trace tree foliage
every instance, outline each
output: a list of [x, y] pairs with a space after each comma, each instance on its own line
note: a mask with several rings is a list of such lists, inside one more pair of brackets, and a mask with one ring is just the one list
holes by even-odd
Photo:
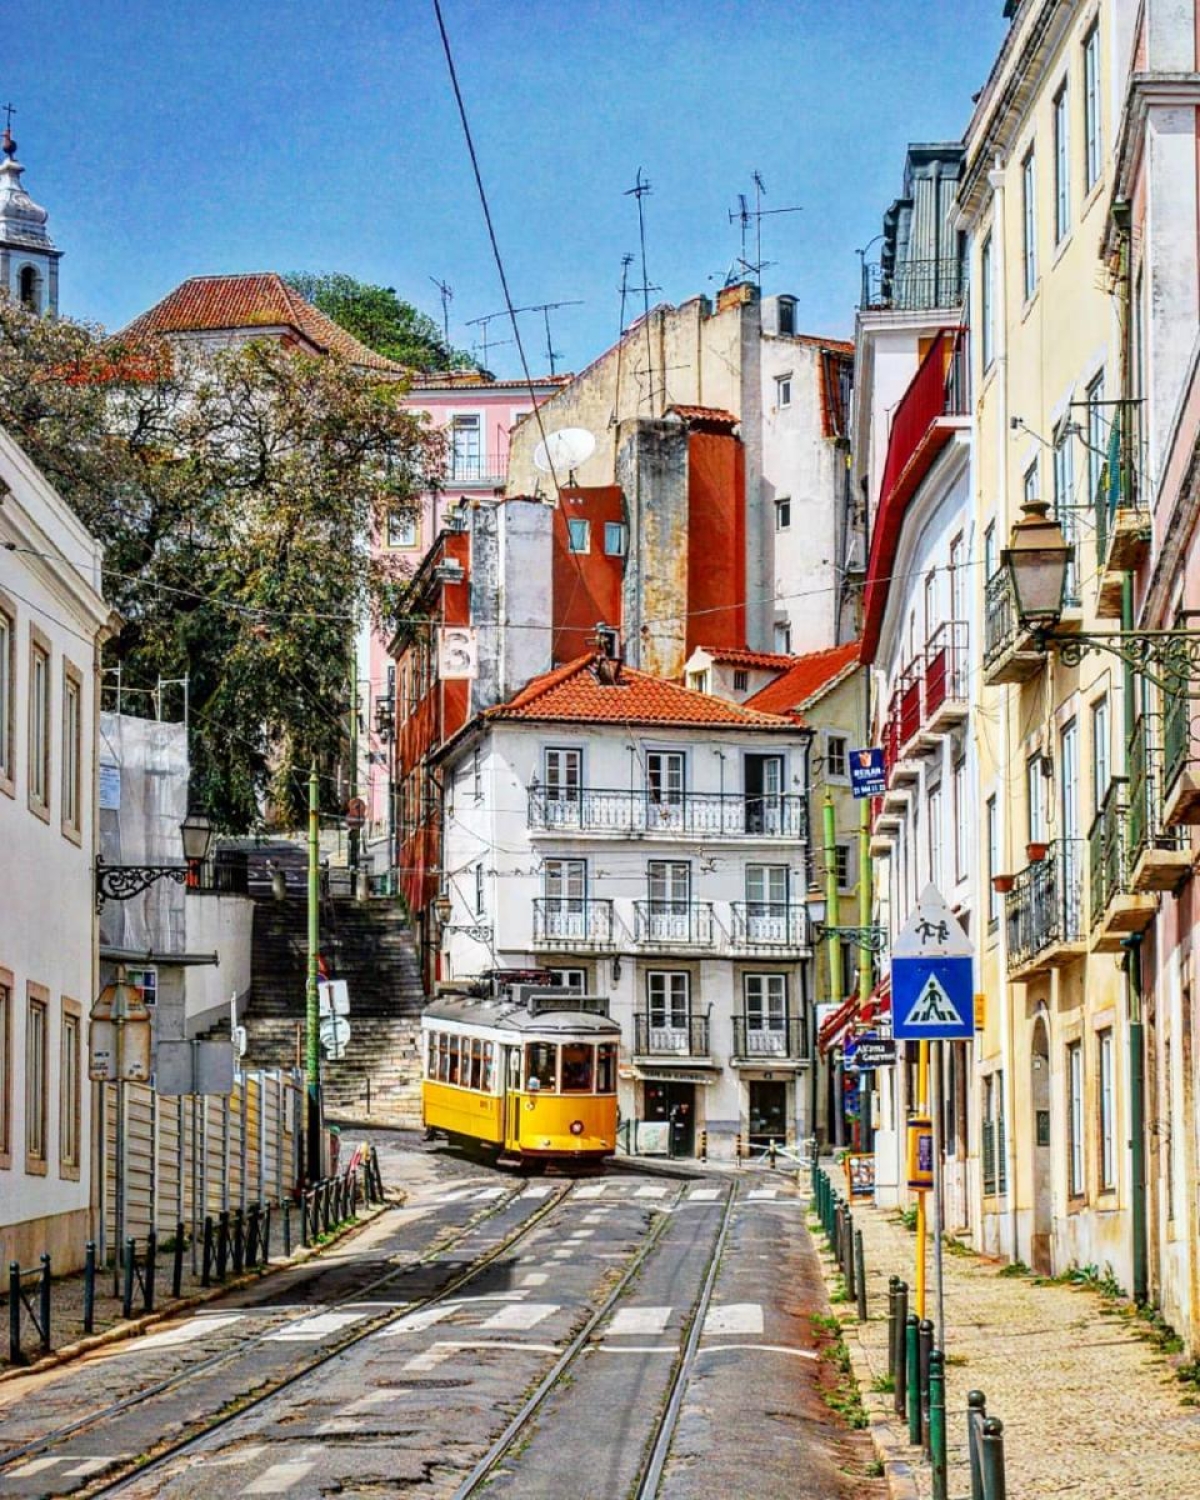
[[0, 421], [106, 548], [105, 593], [126, 621], [107, 664], [121, 663], [123, 688], [152, 690], [160, 677], [190, 679], [193, 795], [223, 827], [242, 830], [259, 825], [267, 808], [278, 822], [291, 822], [304, 804], [306, 771], [313, 757], [326, 770], [322, 802], [332, 804], [334, 773], [344, 754], [355, 638], [365, 618], [386, 622], [403, 579], [394, 565], [372, 558], [370, 542], [390, 513], [405, 512], [441, 459], [440, 441], [423, 419], [403, 409], [400, 385], [366, 378], [338, 359], [302, 356], [266, 339], [210, 355], [164, 346], [118, 347], [84, 324], [38, 318], [0, 299]]
[[293, 273], [285, 278], [300, 294], [369, 348], [412, 369], [423, 372], [477, 368], [472, 356], [449, 345], [435, 321], [399, 297], [394, 289], [360, 282], [344, 273]]

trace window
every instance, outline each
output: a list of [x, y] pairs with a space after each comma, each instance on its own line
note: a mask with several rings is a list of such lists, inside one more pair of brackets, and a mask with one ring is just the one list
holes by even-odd
[[1022, 166], [1023, 218], [1023, 266], [1025, 299], [1029, 300], [1033, 296], [1037, 283], [1036, 232], [1036, 185], [1034, 152], [1032, 148], [1025, 157]]
[[59, 1145], [60, 1175], [75, 1179], [79, 1177], [81, 1145], [81, 1045], [82, 1021], [80, 1007], [64, 998], [61, 1024], [60, 1100]]
[[562, 911], [581, 912], [586, 894], [587, 872], [586, 861], [581, 859], [546, 859], [543, 869], [544, 890], [547, 901]]
[[1090, 190], [1099, 178], [1101, 170], [1101, 107], [1099, 65], [1099, 22], [1092, 25], [1083, 42], [1084, 130], [1085, 191]]
[[690, 1011], [690, 975], [685, 971], [649, 971], [647, 976], [649, 1019], [651, 1028], [661, 1028], [679, 1031], [687, 1030]]
[[749, 675], [747, 670], [743, 669], [735, 669], [733, 675], [733, 688], [735, 692], [743, 692], [748, 690], [748, 683]]
[[574, 994], [585, 995], [587, 991], [587, 977], [586, 970], [582, 968], [550, 968], [551, 986], [562, 989]]
[[1093, 703], [1091, 710], [1092, 737], [1093, 807], [1098, 811], [1108, 790], [1111, 777], [1110, 757], [1109, 704], [1106, 695]]
[[604, 530], [604, 546], [605, 554], [609, 556], [624, 557], [627, 551], [627, 529], [624, 523], [616, 522], [606, 522]]
[[1070, 1197], [1082, 1196], [1084, 1192], [1083, 1116], [1083, 1056], [1081, 1043], [1075, 1042], [1067, 1046], [1068, 1122], [1068, 1184]]
[[951, 596], [951, 618], [954, 622], [967, 619], [966, 592], [967, 584], [965, 546], [964, 536], [960, 533], [951, 540], [949, 551], [950, 586]]
[[968, 830], [970, 814], [968, 798], [965, 758], [955, 761], [952, 770], [953, 821], [954, 847], [954, 875], [956, 882], [965, 879], [967, 869]]
[[774, 501], [775, 511], [775, 528], [778, 533], [790, 529], [791, 519], [791, 497], [779, 497]]
[[848, 773], [848, 750], [846, 736], [828, 734], [826, 741], [826, 777], [845, 779]]
[[1102, 1190], [1114, 1190], [1116, 1186], [1116, 1134], [1115, 1111], [1113, 1034], [1110, 1028], [1097, 1033], [1099, 1072], [1098, 1104], [1099, 1108], [1100, 1186]]
[[1068, 232], [1070, 220], [1069, 141], [1069, 124], [1067, 87], [1065, 82], [1054, 98], [1053, 108], [1054, 150], [1055, 155], [1054, 166], [1055, 244], [1060, 243]]
[[414, 512], [392, 512], [387, 515], [387, 547], [409, 549], [417, 547], [419, 541], [419, 518]]
[[591, 1093], [593, 1086], [595, 1048], [589, 1043], [563, 1043], [561, 1050], [562, 1093]]
[[747, 1030], [753, 1032], [780, 1032], [785, 1029], [787, 1008], [787, 982], [785, 974], [769, 973], [765, 974], [745, 974], [744, 979], [744, 990]]
[[486, 909], [485, 894], [485, 871], [482, 862], [476, 864], [474, 872], [475, 882], [474, 905], [476, 916], [484, 915]]
[[64, 661], [62, 713], [62, 801], [61, 809], [62, 832], [77, 841], [81, 835], [81, 807], [82, 785], [81, 767], [82, 745], [82, 675], [73, 665]]
[[27, 264], [20, 269], [18, 280], [18, 299], [21, 305], [35, 312], [39, 309], [40, 278], [35, 267]]
[[451, 479], [464, 482], [482, 478], [481, 445], [481, 423], [478, 415], [454, 417], [451, 424]]
[[482, 761], [480, 749], [476, 747], [473, 752], [472, 762], [473, 792], [476, 801], [482, 800], [483, 794]]
[[48, 991], [31, 983], [28, 987], [28, 1003], [26, 1024], [25, 1073], [26, 1172], [44, 1176], [47, 1167], [48, 1027]]
[[937, 600], [937, 589], [936, 568], [926, 575], [923, 594], [925, 641], [928, 643], [939, 623]]
[[0, 595], [0, 789], [12, 796], [15, 777], [15, 677], [16, 673], [15, 646], [15, 612], [4, 597]]
[[776, 407], [785, 408], [791, 406], [792, 396], [792, 376], [790, 372], [786, 375], [780, 376], [775, 378], [776, 394]]
[[704, 694], [711, 693], [711, 675], [709, 669], [691, 673], [689, 675], [688, 685], [691, 690]]
[[989, 927], [993, 928], [998, 924], [1000, 912], [999, 894], [995, 889], [994, 878], [999, 872], [999, 837], [998, 814], [996, 799], [994, 795], [987, 799], [986, 806], [987, 873], [987, 902]]
[[525, 1072], [525, 1087], [527, 1091], [555, 1092], [557, 1087], [557, 1046], [551, 1043], [535, 1042], [526, 1045]]
[[788, 867], [784, 865], [747, 865], [745, 875], [745, 886], [746, 900], [751, 916], [766, 915], [775, 910], [786, 908], [788, 900]]
[[930, 791], [928, 801], [929, 878], [932, 883], [940, 889], [942, 884], [943, 872], [942, 847], [942, 795], [940, 786]]
[[651, 804], [665, 812], [683, 805], [686, 756], [681, 752], [653, 751], [646, 754], [647, 793]]
[[1028, 758], [1026, 766], [1027, 814], [1027, 841], [1031, 843], [1043, 843], [1047, 841], [1047, 812], [1045, 800], [1046, 779], [1043, 774], [1042, 756], [1038, 753]]
[[774, 628], [774, 649], [777, 654], [791, 655], [791, 625], [787, 622], [776, 622]]
[[1074, 502], [1073, 448], [1069, 422], [1065, 421], [1055, 430], [1053, 456], [1054, 512], [1066, 539], [1073, 549], [1067, 568], [1063, 599], [1064, 606], [1079, 606], [1078, 548], [1077, 543], [1077, 511]]
[[601, 1094], [610, 1094], [616, 1092], [618, 1048], [615, 1043], [601, 1043], [597, 1049], [596, 1093]]
[[997, 1070], [983, 1079], [982, 1156], [983, 1191], [985, 1195], [1005, 1194], [1007, 1186], [1007, 1173], [1004, 1107], [1003, 1070]]
[[1039, 494], [1039, 471], [1038, 460], [1035, 458], [1024, 472], [1023, 479], [1023, 502], [1037, 501]]
[[10, 971], [0, 971], [0, 1168], [11, 1167], [12, 1151], [12, 1089], [14, 1070], [12, 1051], [13, 1009], [13, 977]]
[[547, 803], [568, 804], [569, 808], [559, 807], [555, 809], [556, 814], [574, 810], [579, 801], [581, 788], [582, 753], [579, 749], [567, 748], [547, 748], [544, 753], [545, 799]]
[[792, 336], [795, 332], [795, 301], [791, 298], [781, 296], [778, 300], [778, 332], [782, 335]]
[[587, 554], [590, 550], [590, 523], [586, 520], [573, 518], [568, 520], [568, 551], [574, 554]]
[[991, 579], [997, 570], [996, 531], [995, 521], [990, 521], [985, 529], [983, 543], [983, 555], [985, 578]]
[[980, 263], [980, 312], [982, 368], [986, 371], [992, 365], [994, 354], [993, 303], [994, 299], [992, 237], [990, 231], [982, 245]]
[[28, 787], [30, 806], [38, 815], [48, 819], [49, 810], [50, 758], [50, 645], [35, 627], [31, 627], [29, 706]]
[[142, 1004], [152, 1009], [157, 1005], [157, 968], [126, 968], [126, 984], [136, 991]]
[[686, 861], [656, 861], [648, 861], [648, 889], [651, 911], [657, 913], [686, 913], [690, 902], [690, 864]]
[[847, 890], [852, 886], [851, 870], [851, 846], [847, 843], [836, 843], [834, 851], [838, 890]]

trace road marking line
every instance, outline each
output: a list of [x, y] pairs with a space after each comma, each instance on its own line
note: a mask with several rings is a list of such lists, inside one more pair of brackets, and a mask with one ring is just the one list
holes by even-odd
[[673, 1310], [671, 1306], [645, 1306], [621, 1309], [617, 1311], [607, 1329], [605, 1336], [641, 1334], [640, 1335], [663, 1333]]
[[647, 1354], [669, 1354], [674, 1355], [678, 1353], [678, 1345], [650, 1346], [641, 1346], [618, 1344], [603, 1341], [592, 1346], [604, 1352]]
[[540, 1184], [526, 1187], [525, 1192], [525, 1196], [536, 1199], [542, 1199], [550, 1195], [554, 1190], [553, 1185]]
[[452, 1351], [452, 1345], [440, 1343], [433, 1345], [430, 1349], [412, 1357], [401, 1367], [401, 1373], [424, 1373], [434, 1368], [449, 1356]]
[[97, 1472], [109, 1466], [114, 1460], [104, 1457], [94, 1457], [83, 1460], [65, 1471], [64, 1477], [73, 1478], [82, 1478]]
[[572, 1255], [573, 1251], [569, 1248], [564, 1247], [551, 1252], [553, 1257], [557, 1260], [562, 1260], [568, 1258]]
[[317, 1425], [314, 1430], [316, 1436], [334, 1436], [358, 1432], [363, 1429], [363, 1422], [347, 1413], [343, 1413]]
[[228, 1314], [194, 1318], [162, 1332], [133, 1340], [124, 1348], [113, 1353], [142, 1353], [149, 1350], [172, 1347], [185, 1344], [207, 1333], [240, 1321], [245, 1315], [241, 1313]]
[[750, 1191], [747, 1195], [748, 1200], [774, 1200], [777, 1196], [777, 1189], [761, 1189]]
[[549, 1278], [546, 1272], [532, 1272], [523, 1277], [523, 1285], [533, 1287], [542, 1286]]
[[431, 1307], [425, 1308], [403, 1316], [394, 1323], [381, 1330], [378, 1336], [386, 1338], [414, 1331], [420, 1331], [432, 1326], [450, 1315], [457, 1310], [458, 1304], [444, 1303]]
[[446, 1305], [454, 1307], [465, 1306], [472, 1303], [497, 1301], [502, 1302], [520, 1301], [525, 1297], [526, 1293], [518, 1288], [510, 1291], [482, 1294], [475, 1294], [456, 1298]]
[[634, 1196], [638, 1198], [652, 1198], [657, 1199], [667, 1196], [668, 1189], [664, 1186], [655, 1185], [653, 1186], [647, 1185], [637, 1189]]
[[394, 1389], [381, 1389], [366, 1393], [352, 1402], [346, 1409], [346, 1415], [352, 1415], [370, 1410], [377, 1406], [384, 1405], [396, 1399], [398, 1394]]
[[266, 1335], [264, 1341], [315, 1341], [335, 1333], [365, 1317], [366, 1312], [337, 1311], [322, 1313], [287, 1326]]
[[697, 1350], [698, 1354], [725, 1352], [729, 1350], [751, 1350], [786, 1354], [816, 1361], [820, 1357], [816, 1352], [787, 1346], [758, 1343], [734, 1343], [716, 1345], [702, 1346]]
[[503, 1196], [509, 1190], [504, 1187], [489, 1187], [476, 1192], [474, 1201], [491, 1201]]
[[578, 1190], [576, 1196], [581, 1199], [593, 1199], [598, 1198], [604, 1194], [607, 1184], [603, 1182], [599, 1183], [590, 1183], [585, 1185]]
[[13, 1471], [10, 1477], [19, 1478], [31, 1477], [61, 1463], [67, 1461], [60, 1457], [44, 1457], [30, 1460]]
[[712, 1202], [717, 1200], [720, 1195], [720, 1190], [713, 1188], [696, 1188], [688, 1196], [689, 1201], [697, 1201]]
[[541, 1343], [531, 1343], [508, 1340], [491, 1340], [476, 1339], [472, 1340], [451, 1341], [435, 1346], [449, 1350], [493, 1349], [527, 1351], [547, 1353], [561, 1353], [561, 1347], [555, 1344]]
[[595, 1231], [592, 1229], [579, 1229], [573, 1232], [567, 1237], [571, 1240], [576, 1241], [590, 1238], [594, 1236]]
[[705, 1336], [732, 1334], [762, 1334], [764, 1325], [762, 1304], [750, 1303], [735, 1303], [711, 1307], [705, 1319], [703, 1332]]
[[255, 1444], [225, 1457], [205, 1459], [205, 1466], [209, 1468], [214, 1467], [228, 1467], [239, 1466], [252, 1461], [268, 1450], [267, 1444]]
[[276, 1463], [269, 1468], [255, 1481], [246, 1488], [245, 1494], [274, 1494], [283, 1493], [302, 1480], [315, 1466], [314, 1461], [294, 1461]]
[[511, 1304], [500, 1309], [480, 1325], [484, 1330], [511, 1330], [518, 1331], [530, 1329], [560, 1310], [560, 1304], [527, 1303], [523, 1304]]

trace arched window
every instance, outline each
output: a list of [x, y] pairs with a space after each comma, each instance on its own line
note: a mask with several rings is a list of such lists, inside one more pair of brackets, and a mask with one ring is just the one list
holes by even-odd
[[31, 265], [25, 265], [20, 269], [18, 281], [18, 298], [22, 305], [34, 311], [38, 311], [40, 299], [40, 279], [37, 269]]

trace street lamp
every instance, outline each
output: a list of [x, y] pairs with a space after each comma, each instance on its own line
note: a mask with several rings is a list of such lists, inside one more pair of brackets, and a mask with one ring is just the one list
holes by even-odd
[[439, 925], [444, 928], [449, 924], [453, 910], [452, 901], [448, 894], [443, 893], [432, 901], [432, 908]]
[[1056, 519], [1050, 516], [1048, 502], [1031, 498], [1023, 505], [1021, 518], [1013, 527], [1008, 548], [1002, 551], [1001, 562], [1008, 571], [1018, 612], [1023, 624], [1052, 628], [1061, 617], [1068, 569], [1073, 550]]
[[194, 867], [206, 859], [210, 849], [214, 831], [210, 819], [202, 813], [189, 812], [179, 827], [185, 863], [164, 865], [108, 865], [98, 853], [95, 868], [96, 910], [101, 910], [107, 900], [125, 901], [134, 898], [162, 879], [170, 879], [183, 886]]

